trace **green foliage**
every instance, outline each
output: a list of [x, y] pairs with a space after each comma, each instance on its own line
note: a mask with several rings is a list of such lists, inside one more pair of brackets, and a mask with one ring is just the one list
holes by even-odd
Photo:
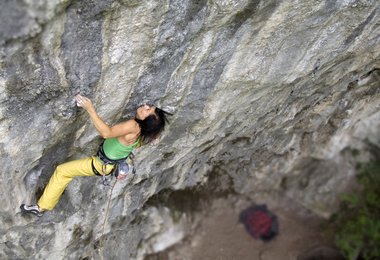
[[353, 193], [344, 195], [341, 209], [337, 215], [335, 220], [338, 225], [338, 230], [336, 236], [336, 242], [338, 246], [342, 251], [346, 258], [351, 260], [358, 259], [372, 260], [373, 259], [380, 259], [380, 162], [371, 162], [365, 165], [361, 165], [360, 173], [358, 175], [358, 181], [361, 187], [360, 191], [353, 192]]

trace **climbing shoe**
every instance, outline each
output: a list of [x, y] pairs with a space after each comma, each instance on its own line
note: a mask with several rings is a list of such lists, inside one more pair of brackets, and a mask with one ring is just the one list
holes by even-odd
[[40, 211], [40, 210], [37, 204], [26, 206], [28, 205], [22, 204], [20, 207], [21, 211], [24, 213], [31, 213], [39, 217], [43, 216], [43, 211]]

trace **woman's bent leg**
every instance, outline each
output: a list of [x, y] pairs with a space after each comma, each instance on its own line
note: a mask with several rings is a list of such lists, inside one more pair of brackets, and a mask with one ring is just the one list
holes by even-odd
[[[91, 163], [93, 158], [85, 158], [65, 163], [58, 166], [53, 174], [42, 195], [38, 202], [38, 206], [43, 210], [49, 210], [53, 209], [58, 202], [60, 197], [67, 186], [74, 177], [81, 176], [94, 176]], [[101, 172], [101, 166], [100, 162], [96, 159], [94, 159], [94, 163], [96, 168]], [[107, 166], [106, 173], [108, 174], [112, 170], [112, 166]]]

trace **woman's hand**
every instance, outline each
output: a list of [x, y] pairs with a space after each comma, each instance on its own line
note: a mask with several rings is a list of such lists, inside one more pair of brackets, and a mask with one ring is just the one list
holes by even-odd
[[85, 110], [89, 112], [89, 111], [93, 111], [95, 110], [93, 105], [90, 99], [79, 94], [75, 96], [75, 99], [77, 103], [77, 106], [84, 108]]

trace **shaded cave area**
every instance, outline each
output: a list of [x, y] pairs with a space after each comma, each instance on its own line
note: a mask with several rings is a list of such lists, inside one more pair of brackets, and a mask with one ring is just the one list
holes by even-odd
[[[335, 211], [328, 217], [324, 217], [305, 207], [294, 195], [294, 190], [305, 188], [305, 174], [301, 177], [294, 176], [283, 179], [279, 189], [267, 193], [253, 192], [252, 195], [241, 194], [235, 190], [233, 178], [220, 167], [215, 167], [208, 175], [207, 181], [199, 185], [181, 190], [164, 190], [154, 195], [145, 203], [144, 208], [167, 208], [177, 225], [188, 225], [187, 233], [175, 242], [169, 243], [159, 251], [146, 255], [144, 260], [188, 259], [212, 259], [218, 256], [222, 259], [278, 259], [317, 260], [335, 260], [346, 259], [336, 244], [336, 233], [337, 229], [336, 214], [340, 212], [342, 205], [340, 200], [345, 192], [339, 195]], [[255, 239], [249, 235], [243, 224], [239, 222], [239, 214], [249, 206], [266, 204], [279, 220], [279, 233], [273, 240], [266, 242]], [[339, 155], [346, 164], [354, 167], [356, 171], [355, 176], [359, 175], [361, 167], [372, 162], [380, 162], [380, 148], [369, 141], [364, 143], [366, 149], [362, 151], [352, 148], [343, 149]], [[309, 158], [301, 167], [305, 171], [310, 170], [310, 182], [313, 178], [313, 174], [325, 172], [330, 174], [338, 169], [342, 161], [331, 162]], [[353, 178], [339, 188], [349, 193], [358, 193], [362, 190], [360, 185]], [[151, 240], [147, 240], [153, 245], [156, 243]], [[166, 236], [158, 236], [164, 240]], [[187, 220], [181, 222], [181, 218]], [[290, 187], [292, 192], [287, 191]]]
[[[251, 197], [237, 193], [233, 188], [231, 177], [218, 170], [209, 173], [208, 181], [195, 187], [179, 190], [164, 190], [151, 197], [144, 206], [145, 209], [151, 207], [168, 208], [176, 222], [181, 222], [180, 218], [185, 218], [190, 230], [184, 237], [161, 251], [152, 253], [145, 256], [144, 260], [189, 259], [212, 259], [216, 256], [223, 257], [219, 259], [280, 259], [284, 255], [288, 258], [303, 260], [335, 260], [344, 259], [334, 244], [334, 237], [328, 220], [322, 218], [286, 196], [285, 191], [279, 191], [268, 194], [256, 194]], [[266, 204], [277, 216], [279, 220], [279, 234], [271, 241], [265, 242], [252, 238], [245, 229], [243, 224], [239, 222], [239, 213], [251, 205], [261, 205]]]

